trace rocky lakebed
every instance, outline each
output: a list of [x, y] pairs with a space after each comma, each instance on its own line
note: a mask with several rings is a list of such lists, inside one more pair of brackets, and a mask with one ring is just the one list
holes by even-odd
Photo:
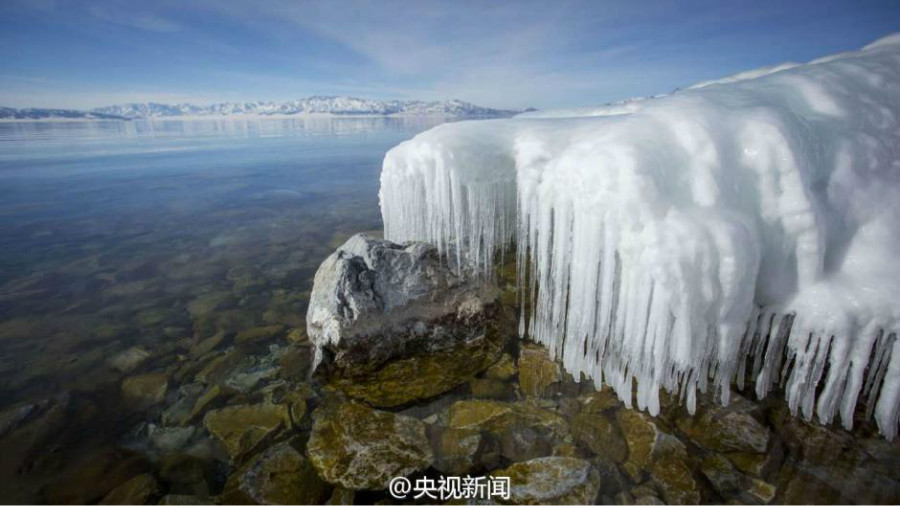
[[392, 477], [439, 479], [448, 476], [509, 477], [509, 504], [639, 504], [900, 503], [900, 440], [884, 440], [862, 412], [854, 432], [793, 418], [778, 393], [760, 401], [751, 397], [752, 383], [723, 407], [709, 394], [700, 398], [693, 416], [677, 398], [662, 394], [660, 416], [653, 417], [625, 406], [608, 387], [599, 389], [566, 373], [545, 348], [518, 337], [518, 299], [514, 265], [498, 263], [494, 280], [485, 280], [439, 256], [435, 247], [420, 243], [398, 245], [366, 235], [354, 235], [318, 267], [311, 294], [276, 293], [288, 318], [242, 317], [238, 310], [221, 310], [223, 298], [254, 299], [261, 282], [253, 268], [228, 270], [232, 293], [210, 292], [191, 299], [192, 330], [172, 330], [172, 338], [157, 347], [139, 343], [109, 355], [101, 367], [116, 378], [101, 395], [73, 388], [39, 400], [19, 401], [0, 410], [3, 498], [52, 503], [145, 504], [379, 504], [440, 502], [427, 498], [396, 500], [387, 490]]

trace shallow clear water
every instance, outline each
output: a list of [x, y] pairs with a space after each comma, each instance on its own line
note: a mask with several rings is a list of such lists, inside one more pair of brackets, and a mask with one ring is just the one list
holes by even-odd
[[[270, 323], [301, 327], [312, 277], [320, 261], [350, 233], [381, 228], [377, 196], [382, 155], [393, 145], [443, 121], [439, 119], [337, 118], [302, 120], [228, 120], [97, 122], [0, 122], [0, 410], [70, 392], [90, 399], [102, 412], [90, 423], [113, 433], [128, 428], [102, 405], [123, 375], [106, 364], [111, 356], [136, 344], [161, 351], [175, 342], [203, 334], [202, 325], [237, 328]], [[247, 290], [232, 289], [237, 277], [248, 282]], [[34, 497], [3, 494], [3, 499]], [[12, 485], [4, 473], [4, 490]], [[212, 306], [203, 306], [203, 300], [216, 300]]]

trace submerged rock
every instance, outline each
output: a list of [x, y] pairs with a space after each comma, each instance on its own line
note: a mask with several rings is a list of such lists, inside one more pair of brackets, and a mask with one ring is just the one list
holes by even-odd
[[623, 463], [628, 456], [628, 445], [618, 427], [614, 424], [602, 413], [580, 413], [573, 418], [570, 425], [573, 436], [582, 444], [598, 455], [604, 455], [616, 463]]
[[701, 499], [700, 486], [693, 473], [691, 462], [684, 445], [673, 436], [665, 435], [661, 444], [657, 445], [657, 451], [660, 455], [656, 458], [650, 470], [651, 477], [662, 493], [663, 499], [669, 504], [699, 504]]
[[469, 429], [458, 429], [438, 427], [433, 427], [428, 432], [432, 445], [434, 456], [433, 468], [445, 474], [459, 476], [469, 474], [477, 467], [476, 455], [483, 439], [479, 430]]
[[204, 425], [210, 433], [222, 441], [233, 460], [237, 460], [242, 456], [251, 452], [265, 439], [290, 426], [290, 418], [287, 406], [265, 403], [253, 405], [241, 405], [231, 406], [207, 412], [204, 418]]
[[284, 442], [269, 448], [254, 457], [230, 477], [222, 497], [224, 503], [233, 504], [321, 504], [327, 496], [328, 486], [317, 475], [315, 470], [306, 458], [288, 443]]
[[139, 346], [133, 346], [111, 357], [107, 362], [110, 367], [124, 373], [129, 373], [135, 369], [152, 356], [150, 352]]
[[469, 400], [459, 401], [448, 407], [439, 417], [439, 424], [454, 429], [483, 431], [499, 442], [501, 454], [512, 461], [519, 461], [551, 455], [557, 445], [572, 441], [565, 420], [556, 413], [528, 403], [514, 403], [473, 399]]
[[283, 333], [284, 329], [283, 325], [276, 324], [243, 330], [237, 333], [234, 339], [235, 345], [244, 345], [253, 344], [258, 342], [262, 342], [273, 339]]
[[100, 502], [100, 504], [107, 505], [142, 505], [147, 503], [150, 498], [158, 494], [159, 490], [157, 480], [150, 474], [140, 474], [113, 489]]
[[144, 405], [150, 405], [158, 403], [164, 399], [168, 389], [168, 380], [167, 375], [163, 372], [155, 372], [126, 378], [122, 384], [122, 392], [126, 399]]
[[618, 424], [622, 431], [628, 446], [628, 458], [623, 468], [634, 481], [639, 480], [643, 471], [650, 467], [660, 434], [656, 424], [647, 415], [630, 409], [618, 411], [617, 416]]
[[392, 478], [411, 474], [426, 469], [432, 464], [433, 454], [425, 433], [425, 425], [417, 419], [372, 409], [354, 402], [348, 402], [337, 406], [323, 405], [313, 413], [314, 422], [307, 448], [309, 458], [321, 477], [330, 483], [352, 490], [383, 490], [387, 488]]
[[352, 397], [363, 400], [372, 405], [379, 407], [391, 407], [405, 404], [413, 400], [426, 399], [448, 391], [469, 381], [477, 374], [497, 359], [500, 351], [500, 345], [496, 336], [475, 338], [450, 350], [417, 354], [408, 358], [390, 361], [375, 371], [336, 378], [333, 383]]
[[497, 293], [494, 287], [463, 269], [458, 271], [441, 261], [436, 247], [423, 243], [398, 244], [358, 234], [348, 240], [321, 264], [316, 274], [306, 319], [309, 338], [316, 348], [317, 363], [325, 350], [334, 354], [334, 364], [340, 369], [355, 372], [368, 368], [376, 368], [388, 360], [404, 358], [414, 354], [443, 351], [483, 336]]
[[542, 397], [548, 394], [552, 386], [562, 380], [562, 374], [560, 365], [551, 359], [547, 349], [539, 345], [531, 343], [526, 343], [521, 347], [518, 363], [519, 384], [523, 393], [528, 396], [537, 397]]
[[512, 504], [594, 504], [601, 485], [599, 474], [588, 461], [575, 458], [561, 457], [542, 457], [514, 464], [508, 468], [491, 473], [497, 477], [510, 477], [510, 498], [504, 502]]
[[726, 452], [738, 452], [761, 453], [766, 452], [771, 436], [771, 431], [754, 417], [754, 412], [759, 409], [756, 404], [740, 396], [733, 394], [731, 401], [727, 406], [719, 406], [713, 405], [698, 416], [687, 416], [677, 419], [678, 428], [699, 444], [713, 451]]
[[491, 365], [485, 372], [484, 376], [489, 379], [499, 381], [507, 381], [517, 374], [517, 366], [512, 356], [507, 353], [504, 353], [497, 362]]
[[147, 504], [151, 497], [159, 493], [159, 486], [152, 474], [140, 474], [115, 488], [100, 501], [100, 504]]

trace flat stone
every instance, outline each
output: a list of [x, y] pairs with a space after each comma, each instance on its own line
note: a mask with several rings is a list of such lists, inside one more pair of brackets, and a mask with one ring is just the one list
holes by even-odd
[[179, 387], [179, 396], [176, 402], [167, 407], [161, 416], [162, 424], [168, 426], [177, 426], [187, 424], [190, 419], [191, 410], [200, 395], [204, 390], [203, 384], [197, 383], [190, 383]]
[[141, 474], [134, 477], [110, 491], [100, 502], [100, 504], [109, 505], [141, 505], [145, 504], [154, 496], [158, 494], [159, 490], [157, 480], [150, 474]]
[[354, 402], [333, 406], [323, 405], [313, 413], [314, 422], [307, 448], [309, 458], [321, 477], [330, 483], [352, 490], [383, 490], [387, 488], [392, 478], [411, 474], [426, 469], [432, 464], [433, 454], [425, 433], [425, 425], [416, 419], [387, 412], [375, 410]]
[[235, 337], [234, 341], [236, 345], [245, 345], [273, 339], [284, 333], [284, 325], [275, 324], [277, 325], [272, 325], [257, 327], [240, 331]]
[[472, 429], [458, 429], [438, 427], [433, 427], [428, 432], [434, 455], [433, 467], [439, 471], [448, 475], [460, 476], [472, 473], [475, 469], [477, 461], [476, 455], [482, 440], [480, 431]]
[[485, 399], [508, 400], [514, 398], [515, 394], [511, 384], [506, 382], [489, 379], [473, 379], [470, 383], [470, 389], [474, 397]]
[[122, 392], [126, 399], [137, 402], [141, 404], [155, 404], [160, 402], [164, 399], [168, 389], [168, 380], [167, 375], [163, 372], [154, 372], [126, 378], [122, 384]]
[[261, 404], [228, 406], [220, 409], [207, 412], [204, 418], [204, 425], [210, 433], [223, 442], [233, 461], [254, 450], [262, 441], [288, 427], [290, 423], [288, 410], [285, 406], [266, 403]]
[[510, 498], [502, 501], [511, 504], [594, 504], [600, 487], [599, 474], [588, 461], [574, 458], [549, 456], [518, 463], [504, 469], [490, 473], [496, 477], [510, 477]]
[[661, 491], [663, 499], [670, 504], [699, 504], [701, 498], [700, 487], [694, 476], [690, 462], [684, 445], [674, 437], [666, 434], [657, 443], [655, 450], [658, 454], [650, 470], [650, 475], [657, 487]]
[[542, 346], [526, 342], [521, 348], [518, 360], [518, 377], [521, 390], [527, 396], [542, 397], [548, 394], [552, 386], [561, 381], [562, 377], [560, 365], [554, 361], [550, 359], [549, 352]]
[[480, 400], [457, 401], [447, 408], [439, 418], [442, 425], [452, 428], [484, 431], [500, 442], [500, 450], [503, 456], [512, 461], [528, 460], [533, 458], [552, 455], [554, 446], [570, 440], [568, 426], [563, 418], [554, 412], [530, 404]]
[[267, 449], [255, 456], [229, 478], [223, 497], [230, 503], [271, 504], [321, 504], [328, 496], [328, 485], [320, 479], [307, 459], [287, 442], [283, 442]]
[[764, 453], [767, 449], [772, 432], [752, 415], [758, 408], [756, 404], [733, 393], [731, 401], [727, 406], [712, 406], [699, 415], [682, 417], [677, 420], [678, 428], [699, 444], [711, 450], [721, 452], [739, 452]]
[[617, 408], [623, 407], [623, 403], [618, 398], [613, 390], [609, 387], [605, 387], [601, 390], [592, 392], [579, 396], [578, 400], [581, 405], [581, 411], [585, 413], [597, 413]]
[[231, 391], [217, 384], [209, 387], [199, 396], [193, 405], [187, 419], [188, 421], [192, 421], [196, 419], [210, 408], [222, 403], [231, 395]]
[[485, 372], [484, 377], [488, 379], [499, 381], [507, 381], [517, 374], [517, 368], [513, 358], [509, 353], [504, 353], [499, 360], [489, 367]]
[[196, 433], [196, 427], [160, 427], [150, 423], [148, 432], [150, 439], [155, 447], [162, 453], [170, 453], [185, 448]]
[[588, 412], [576, 415], [570, 422], [571, 431], [576, 440], [598, 455], [605, 455], [616, 463], [623, 463], [627, 459], [629, 451], [628, 444], [617, 426], [610, 421], [604, 414]]
[[732, 498], [741, 492], [749, 482], [748, 478], [737, 470], [726, 457], [715, 453], [711, 453], [701, 462], [700, 469], [701, 473], [706, 477], [716, 491], [726, 499]]
[[213, 335], [194, 344], [190, 347], [189, 352], [190, 356], [194, 358], [202, 357], [223, 343], [225, 338], [225, 332], [219, 331]]
[[139, 366], [152, 356], [150, 352], [139, 346], [133, 346], [111, 357], [107, 362], [110, 367], [122, 373], [129, 373]]
[[656, 424], [649, 416], [631, 409], [625, 409], [617, 413], [618, 424], [626, 441], [629, 451], [627, 461], [623, 467], [632, 479], [636, 481], [640, 480], [641, 473], [649, 468], [653, 460], [654, 452], [660, 432]]
[[241, 362], [243, 356], [237, 349], [220, 353], [211, 358], [195, 375], [195, 381], [206, 384], [214, 384], [224, 379], [231, 369]]

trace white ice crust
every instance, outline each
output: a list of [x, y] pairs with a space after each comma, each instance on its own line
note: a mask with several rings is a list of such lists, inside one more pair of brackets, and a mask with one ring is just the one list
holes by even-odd
[[516, 244], [520, 284], [536, 295], [524, 303], [520, 333], [546, 345], [572, 375], [608, 383], [629, 406], [636, 382], [636, 406], [658, 414], [660, 388], [679, 394], [693, 412], [697, 393], [711, 387], [727, 403], [731, 383], [751, 374], [760, 398], [781, 383], [792, 411], [828, 424], [837, 413], [845, 427], [851, 428], [858, 402], [864, 403], [886, 437], [897, 434], [900, 403], [900, 180], [900, 37], [893, 35], [854, 52], [742, 74], [651, 99], [624, 102], [605, 108], [532, 114], [509, 119], [444, 124], [395, 147], [384, 158], [380, 195], [386, 238], [394, 241], [427, 240], [447, 254], [466, 258], [488, 271], [495, 251]]

